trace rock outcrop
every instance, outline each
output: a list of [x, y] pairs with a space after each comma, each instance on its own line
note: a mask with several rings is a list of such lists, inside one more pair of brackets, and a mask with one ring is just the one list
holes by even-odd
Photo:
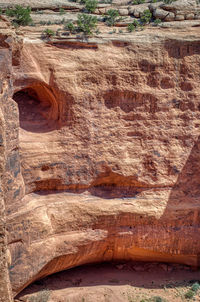
[[[200, 60], [200, 39], [198, 27], [176, 30], [166, 30], [153, 27], [141, 32], [108, 38], [109, 34], [94, 38], [89, 41], [63, 37], [45, 42], [38, 39], [37, 28], [28, 28], [27, 32], [18, 30], [20, 36], [13, 41], [13, 34], [3, 29], [0, 37], [1, 91], [0, 118], [1, 192], [0, 233], [2, 240], [0, 244], [0, 276], [1, 280], [0, 295], [2, 302], [11, 300], [7, 267], [9, 263], [10, 278], [14, 296], [33, 281], [62, 270], [87, 263], [116, 260], [162, 261], [187, 264], [195, 267], [199, 266], [200, 242], [199, 204], [200, 188], [199, 184], [200, 158], [199, 128], [200, 108], [199, 72]], [[5, 214], [4, 205], [6, 209], [7, 235], [5, 229]]]
[[18, 124], [17, 107], [15, 103], [12, 99], [12, 44], [12, 33], [6, 30], [7, 25], [1, 22], [0, 45], [0, 117], [0, 302], [8, 302], [12, 301], [12, 295], [8, 271], [8, 266], [10, 263], [10, 255], [7, 246], [6, 226], [5, 205], [8, 201], [9, 197], [14, 194], [14, 187], [11, 185], [8, 190], [8, 174], [9, 176], [9, 180], [14, 183], [15, 177], [12, 173], [16, 173], [11, 165], [11, 161], [14, 165], [13, 157], [18, 153], [18, 144], [17, 137], [14, 135], [18, 132], [15, 129]]
[[46, 44], [25, 42], [20, 52], [21, 58], [14, 68], [14, 80], [15, 93], [13, 97], [19, 107], [20, 135], [19, 133], [20, 161], [23, 176], [25, 193], [23, 198], [18, 198], [14, 203], [11, 198], [7, 203], [9, 245], [12, 261], [10, 268], [10, 274], [14, 295], [35, 280], [58, 271], [86, 263], [124, 259], [129, 260], [161, 261], [183, 263], [193, 266], [199, 266], [199, 160], [199, 75], [200, 53], [198, 32], [186, 37], [181, 31], [172, 39], [166, 34], [158, 39], [158, 30], [156, 35], [147, 36], [148, 32], [139, 40], [128, 43], [117, 41], [107, 44], [96, 44], [61, 42]]

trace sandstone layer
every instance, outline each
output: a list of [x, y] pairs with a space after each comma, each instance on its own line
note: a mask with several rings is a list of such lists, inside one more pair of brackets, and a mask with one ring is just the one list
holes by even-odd
[[[0, 302], [8, 302], [12, 300], [12, 296], [11, 289], [8, 272], [9, 253], [7, 249], [6, 222], [5, 209], [5, 205], [8, 201], [9, 195], [7, 190], [6, 181], [6, 176], [8, 172], [10, 175], [10, 180], [15, 178], [12, 174], [11, 169], [10, 172], [8, 166], [13, 155], [18, 153], [18, 139], [17, 132], [18, 123], [17, 107], [15, 103], [12, 99], [12, 52], [13, 38], [12, 33], [6, 30], [6, 24], [4, 30], [2, 29], [0, 36], [0, 101], [1, 99], [0, 108]], [[17, 148], [14, 152], [13, 147], [17, 146]], [[13, 119], [16, 114], [17, 118]], [[10, 110], [8, 110], [8, 105]], [[11, 109], [13, 111], [11, 114]]]
[[[173, 34], [161, 29], [153, 33], [147, 30], [143, 34], [137, 33], [130, 42], [116, 39], [106, 43], [92, 43], [63, 40], [47, 43], [25, 37], [13, 51], [14, 99], [19, 109], [19, 136], [20, 160], [16, 155], [9, 167], [18, 179], [11, 181], [7, 175], [7, 186], [12, 189], [6, 203], [7, 215], [8, 240], [11, 257], [10, 276], [14, 295], [35, 280], [62, 270], [87, 263], [115, 260], [134, 260], [176, 262], [195, 266], [199, 265], [200, 240], [199, 225], [199, 161], [200, 93], [199, 89], [200, 41], [199, 31], [192, 27], [186, 35], [184, 31], [178, 30]], [[15, 190], [16, 180], [19, 188]]]

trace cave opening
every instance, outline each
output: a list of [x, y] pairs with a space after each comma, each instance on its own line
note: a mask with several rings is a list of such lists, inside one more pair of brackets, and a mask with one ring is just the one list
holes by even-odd
[[[16, 297], [17, 300], [26, 302], [38, 299], [37, 301], [52, 301], [56, 302], [65, 301], [113, 301], [117, 302], [140, 301], [145, 297], [160, 296], [164, 298], [169, 298], [178, 293], [174, 290], [179, 288], [183, 291], [187, 291], [193, 284], [199, 280], [199, 273], [194, 271], [185, 265], [154, 262], [122, 261], [116, 262], [103, 262], [83, 265], [53, 274], [38, 280], [28, 286], [20, 293]], [[150, 301], [170, 301], [168, 300], [147, 300]], [[134, 297], [134, 299], [130, 301], [130, 297]], [[171, 292], [165, 290], [170, 288]]]
[[36, 84], [32, 86], [27, 87], [15, 92], [13, 96], [14, 101], [18, 104], [19, 112], [19, 118], [20, 128], [21, 128], [29, 132], [38, 132], [36, 133], [48, 132], [58, 128], [58, 118], [59, 120], [58, 106], [56, 98], [50, 88], [44, 85], [40, 84]]

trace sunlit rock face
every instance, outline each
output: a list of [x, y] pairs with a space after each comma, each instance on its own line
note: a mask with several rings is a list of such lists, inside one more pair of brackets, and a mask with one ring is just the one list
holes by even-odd
[[[199, 130], [200, 126], [200, 92], [199, 88], [200, 46], [198, 32], [186, 37], [184, 33], [177, 34], [175, 39], [164, 36], [143, 34], [140, 38], [130, 43], [118, 41], [90, 46], [86, 43], [33, 43], [27, 39], [16, 52], [14, 46], [12, 62], [12, 73], [13, 81], [6, 80], [8, 90], [4, 97], [2, 113], [5, 132], [4, 157], [4, 198], [6, 205], [9, 252], [10, 276], [14, 295], [35, 280], [56, 272], [86, 263], [116, 260], [134, 260], [174, 262], [197, 266], [200, 251], [199, 218], [199, 204], [200, 188], [199, 184], [200, 158]], [[9, 97], [13, 94], [13, 100]]]
[[167, 38], [157, 39], [153, 37], [149, 40], [144, 38], [137, 42], [122, 45], [117, 43], [98, 45], [94, 48], [38, 43], [24, 43], [19, 64], [14, 67], [14, 93], [13, 98], [19, 107], [19, 135], [20, 163], [24, 184], [24, 197], [14, 202], [11, 198], [7, 204], [9, 240], [9, 246], [12, 259], [10, 273], [14, 294], [35, 280], [58, 271], [86, 263], [124, 259], [125, 260], [166, 261], [184, 263], [194, 266], [198, 265], [199, 242], [199, 198], [200, 194], [199, 177], [199, 138], [200, 99], [199, 82], [200, 50], [198, 38], [186, 38], [182, 36], [172, 40]]
[[23, 190], [20, 185], [22, 181], [22, 177], [20, 173], [18, 142], [18, 112], [16, 103], [12, 99], [12, 47], [14, 43], [14, 37], [12, 31], [8, 31], [6, 24], [0, 21], [1, 32], [0, 35], [0, 302], [8, 302], [12, 301], [12, 294], [8, 272], [8, 265], [11, 263], [10, 254], [7, 248], [5, 205], [10, 200], [14, 200], [14, 196], [20, 195]]

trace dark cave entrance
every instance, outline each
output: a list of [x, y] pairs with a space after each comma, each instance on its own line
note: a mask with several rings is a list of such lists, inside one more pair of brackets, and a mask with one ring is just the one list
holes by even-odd
[[20, 128], [21, 128], [29, 132], [35, 132], [37, 133], [48, 132], [58, 128], [58, 105], [54, 96], [51, 90], [47, 87], [41, 84], [36, 84], [36, 85], [22, 89], [14, 93], [13, 98], [18, 105], [19, 111], [19, 118]]

